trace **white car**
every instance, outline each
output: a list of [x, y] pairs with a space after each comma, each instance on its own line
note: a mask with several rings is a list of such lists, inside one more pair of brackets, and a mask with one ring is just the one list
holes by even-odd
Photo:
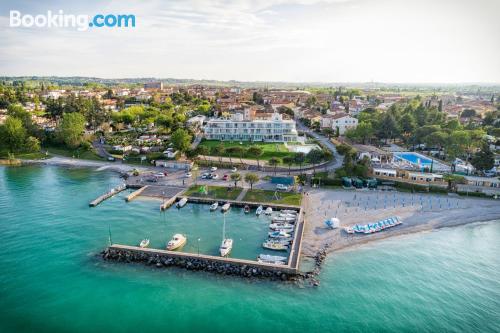
[[207, 179], [208, 178], [210, 174], [208, 173], [203, 173], [201, 177], [203, 179]]
[[231, 172], [234, 172], [232, 173], [237, 172], [237, 168], [235, 167], [234, 166], [231, 170]]
[[283, 184], [277, 184], [276, 187], [277, 190], [286, 191], [288, 190], [288, 186], [287, 186]]
[[211, 167], [210, 171], [213, 172], [217, 170], [217, 167]]
[[192, 177], [192, 173], [190, 172], [189, 172], [185, 174], [185, 177], [188, 178]]
[[212, 174], [211, 177], [211, 179], [218, 179], [218, 175], [216, 174]]
[[153, 175], [156, 177], [164, 177], [166, 176], [162, 173], [157, 173]]

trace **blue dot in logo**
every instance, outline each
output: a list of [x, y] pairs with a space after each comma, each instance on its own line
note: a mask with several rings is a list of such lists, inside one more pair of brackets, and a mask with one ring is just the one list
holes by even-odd
[[89, 27], [93, 27], [93, 23], [91, 22], [89, 22]]

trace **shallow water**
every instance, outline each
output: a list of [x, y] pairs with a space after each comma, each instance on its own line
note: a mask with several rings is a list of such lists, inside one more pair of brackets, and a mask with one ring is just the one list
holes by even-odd
[[[163, 215], [158, 213], [158, 201], [140, 200], [125, 204], [121, 194], [96, 208], [88, 208], [88, 202], [120, 181], [114, 174], [83, 169], [71, 169], [32, 166], [19, 168], [0, 168], [0, 313], [0, 332], [166, 332], [218, 331], [223, 332], [320, 332], [339, 331], [362, 332], [500, 332], [500, 222], [476, 224], [395, 238], [336, 253], [329, 257], [320, 276], [320, 288], [299, 288], [293, 285], [261, 281], [252, 281], [178, 269], [158, 269], [141, 265], [129, 265], [101, 261], [98, 254], [108, 243], [108, 229], [110, 225], [114, 242], [138, 242], [137, 235], [151, 237], [153, 246], [162, 247], [171, 230], [183, 227], [180, 220], [187, 213], [198, 216], [200, 228], [187, 238], [195, 240], [201, 233], [200, 252], [216, 251], [221, 222], [212, 228], [203, 206], [190, 205], [179, 211], [172, 209]], [[236, 222], [228, 221], [228, 233], [235, 233], [237, 226], [255, 230], [255, 236], [249, 237], [248, 244], [260, 237], [260, 221], [235, 210], [231, 213]], [[243, 252], [234, 255], [252, 257], [255, 249], [236, 236]], [[238, 225], [246, 219], [252, 224]], [[186, 247], [194, 252], [196, 247]]]

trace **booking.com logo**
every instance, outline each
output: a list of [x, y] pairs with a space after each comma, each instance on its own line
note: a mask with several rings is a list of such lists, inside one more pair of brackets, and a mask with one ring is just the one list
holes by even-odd
[[32, 15], [28, 14], [22, 15], [20, 11], [14, 10], [10, 10], [10, 27], [23, 27], [56, 28], [75, 28], [79, 31], [85, 31], [91, 28], [116, 28], [114, 27], [123, 28], [135, 27], [136, 22], [135, 15], [127, 14], [106, 14], [97, 14], [93, 16], [85, 15], [64, 14], [63, 10], [59, 10], [56, 14], [49, 10], [48, 9], [47, 14]]

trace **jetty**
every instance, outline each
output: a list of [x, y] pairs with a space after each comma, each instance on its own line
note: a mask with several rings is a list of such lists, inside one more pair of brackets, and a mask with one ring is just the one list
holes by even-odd
[[91, 207], [95, 207], [105, 200], [125, 190], [128, 187], [124, 184], [121, 185], [112, 189], [108, 192], [100, 196], [94, 200], [89, 203], [90, 208]]
[[142, 187], [133, 192], [126, 197], [125, 200], [128, 202], [132, 201], [134, 199], [142, 193], [148, 188], [148, 185], [146, 185]]

